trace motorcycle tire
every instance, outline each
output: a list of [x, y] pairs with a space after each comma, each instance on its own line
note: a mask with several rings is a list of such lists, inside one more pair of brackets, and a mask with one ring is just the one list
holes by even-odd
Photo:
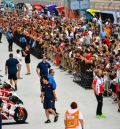
[[28, 114], [25, 108], [23, 108], [24, 114], [25, 115], [21, 117], [20, 114], [19, 109], [21, 108], [19, 107], [15, 110], [14, 119], [17, 123], [25, 123], [26, 120], [28, 116]]

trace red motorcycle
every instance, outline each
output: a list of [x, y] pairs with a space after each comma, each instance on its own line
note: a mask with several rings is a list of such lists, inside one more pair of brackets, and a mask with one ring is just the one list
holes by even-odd
[[9, 87], [6, 88], [5, 86], [1, 88], [0, 89], [0, 99], [2, 100], [3, 104], [2, 116], [2, 120], [9, 120], [13, 119], [18, 123], [25, 123], [26, 120], [28, 115], [27, 110], [25, 108], [21, 99], [19, 99], [19, 97], [13, 92], [11, 87], [7, 88]]

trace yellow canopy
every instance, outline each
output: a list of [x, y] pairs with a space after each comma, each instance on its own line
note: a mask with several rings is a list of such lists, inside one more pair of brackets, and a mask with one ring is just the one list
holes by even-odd
[[98, 12], [102, 12], [99, 10], [91, 9], [87, 9], [87, 13], [88, 11], [91, 15], [95, 16], [95, 13]]

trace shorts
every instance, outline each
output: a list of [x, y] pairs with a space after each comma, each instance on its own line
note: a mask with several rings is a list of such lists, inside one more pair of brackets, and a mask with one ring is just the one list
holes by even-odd
[[44, 109], [51, 109], [52, 108], [53, 110], [54, 106], [54, 100], [44, 100], [44, 101], [43, 105]]
[[17, 75], [15, 74], [9, 74], [8, 77], [8, 79], [13, 80], [17, 80]]
[[116, 85], [112, 84], [110, 85], [110, 89], [112, 89], [112, 92], [115, 93], [116, 93]]
[[118, 98], [120, 101], [120, 90], [118, 93]]
[[25, 59], [25, 63], [28, 64], [30, 63], [30, 59], [26, 58]]

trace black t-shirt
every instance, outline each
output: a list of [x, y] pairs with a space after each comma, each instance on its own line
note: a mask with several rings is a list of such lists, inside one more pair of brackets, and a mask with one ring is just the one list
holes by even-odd
[[46, 86], [45, 83], [42, 87], [42, 92], [44, 92], [44, 99], [49, 100], [53, 100], [54, 98], [53, 91], [55, 90], [52, 85], [48, 83]]
[[37, 67], [39, 70], [40, 68], [40, 76], [48, 76], [48, 69], [52, 66], [47, 62], [43, 63], [45, 62], [40, 62]]
[[17, 72], [17, 65], [19, 64], [18, 60], [14, 58], [11, 58], [6, 61], [6, 65], [8, 68], [8, 74], [16, 74]]

